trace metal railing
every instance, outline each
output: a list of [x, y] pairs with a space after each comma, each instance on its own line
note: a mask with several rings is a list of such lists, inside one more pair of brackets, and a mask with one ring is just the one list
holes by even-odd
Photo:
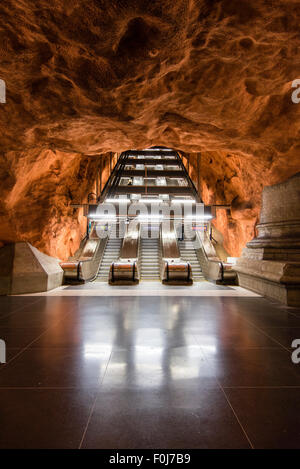
[[177, 241], [177, 235], [173, 221], [168, 223], [162, 223], [160, 229], [160, 237], [162, 261], [161, 262], [161, 279], [163, 283], [192, 283], [192, 271], [190, 263], [181, 259], [180, 253]]
[[109, 283], [123, 283], [127, 282], [132, 283], [138, 283], [140, 278], [139, 271], [139, 261], [138, 257], [139, 255], [140, 233], [140, 223], [133, 222], [127, 226], [127, 230], [124, 237], [120, 253], [118, 260], [112, 263], [110, 268], [109, 277]]
[[93, 281], [96, 278], [106, 245], [108, 237], [102, 238], [103, 239], [97, 237], [95, 232], [92, 232], [90, 238], [85, 237], [85, 242], [81, 243], [81, 247], [73, 258], [68, 261], [60, 263], [60, 265], [64, 272], [64, 280], [68, 283]]
[[208, 280], [223, 283], [234, 283], [236, 277], [236, 273], [233, 269], [231, 264], [226, 263], [220, 260], [217, 255], [209, 235], [205, 232], [202, 233], [202, 240], [200, 233], [195, 233], [196, 240], [196, 244], [195, 249], [197, 256], [199, 262], [204, 276]]

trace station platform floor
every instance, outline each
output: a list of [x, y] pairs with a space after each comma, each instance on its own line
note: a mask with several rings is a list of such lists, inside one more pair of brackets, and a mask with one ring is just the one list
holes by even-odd
[[31, 294], [28, 296], [172, 296], [180, 294], [180, 296], [236, 296], [259, 297], [260, 295], [235, 285], [216, 285], [215, 283], [204, 280], [188, 285], [169, 285], [163, 284], [159, 281], [143, 281], [136, 285], [110, 285], [106, 282], [91, 282], [79, 285], [66, 285], [44, 293]]
[[6, 342], [7, 363], [0, 365], [0, 448], [106, 448], [113, 449], [240, 448], [300, 448], [300, 365], [292, 362], [292, 340], [300, 338], [300, 308], [289, 308], [237, 287], [221, 287], [204, 282], [191, 288], [154, 286], [149, 284], [143, 288], [115, 287], [66, 287], [41, 295], [0, 297], [0, 338]]

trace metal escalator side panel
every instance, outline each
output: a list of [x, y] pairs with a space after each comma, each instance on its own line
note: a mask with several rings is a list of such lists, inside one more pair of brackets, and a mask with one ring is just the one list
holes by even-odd
[[63, 262], [60, 264], [62, 269], [64, 270], [64, 280], [66, 283], [75, 281], [80, 282], [84, 282], [92, 280], [97, 274], [99, 268], [99, 264], [101, 260], [101, 256], [104, 250], [106, 242], [106, 238], [102, 239], [87, 239], [80, 253], [76, 259], [68, 262]]
[[140, 237], [140, 223], [133, 220], [127, 227], [127, 230], [124, 237], [120, 254], [120, 258], [125, 259], [137, 259], [138, 257]]
[[60, 266], [64, 272], [64, 282], [73, 281], [79, 281], [79, 271], [80, 263], [77, 261], [70, 261], [72, 262], [65, 261], [67, 262], [62, 262], [61, 261]]
[[109, 278], [109, 283], [113, 284], [116, 283], [137, 283], [139, 280], [138, 257], [139, 253], [140, 231], [140, 224], [134, 221], [133, 221], [127, 226], [127, 230], [124, 237], [118, 260], [112, 263], [110, 267]]
[[228, 282], [230, 283], [234, 283], [236, 277], [236, 273], [228, 265], [223, 263], [219, 258], [216, 253], [215, 249], [210, 239], [208, 234], [204, 232], [201, 237], [197, 232], [197, 235], [200, 247], [197, 251], [197, 255], [203, 271], [205, 278], [212, 281], [224, 283]]
[[163, 283], [192, 283], [192, 271], [190, 263], [182, 260], [181, 258], [177, 240], [177, 235], [173, 221], [170, 221], [161, 223], [161, 248], [162, 252], [161, 273], [161, 279]]
[[88, 239], [85, 245], [79, 258], [79, 261], [84, 261], [91, 260], [94, 256], [97, 249], [99, 243], [99, 239]]
[[101, 238], [103, 239], [94, 240], [97, 244], [94, 253], [93, 257], [87, 260], [80, 261], [80, 267], [79, 271], [80, 279], [85, 282], [89, 281], [93, 281], [97, 276], [107, 242], [108, 238]]
[[162, 222], [161, 227], [161, 239], [162, 257], [167, 258], [180, 259], [180, 252], [178, 247], [176, 231], [175, 230], [173, 221], [165, 221], [167, 222]]
[[109, 277], [109, 283], [112, 284], [120, 283], [124, 284], [131, 283], [137, 283], [139, 279], [138, 274], [137, 262], [133, 261], [127, 262], [118, 261], [112, 263], [110, 268]]
[[209, 257], [209, 255], [213, 254], [213, 251], [209, 245], [207, 238], [207, 234], [204, 232], [200, 234], [196, 233], [197, 243], [196, 250], [197, 256], [204, 276], [206, 280], [211, 280], [215, 281], [220, 279], [221, 273], [221, 265], [215, 258], [213, 262]]

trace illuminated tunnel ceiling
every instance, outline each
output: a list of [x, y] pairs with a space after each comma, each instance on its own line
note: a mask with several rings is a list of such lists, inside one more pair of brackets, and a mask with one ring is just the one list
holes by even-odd
[[230, 211], [220, 211], [216, 223], [224, 236], [226, 247], [232, 255], [238, 255], [245, 244], [253, 235], [259, 211], [262, 186], [280, 182], [300, 170], [299, 155], [300, 104], [292, 103], [292, 82], [299, 77], [299, 3], [290, 0], [273, 2], [263, 0], [199, 1], [186, 0], [168, 1], [126, 1], [38, 0], [34, 2], [8, 0], [0, 5], [1, 47], [0, 76], [7, 84], [7, 103], [1, 105], [0, 216], [0, 240], [4, 242], [25, 239], [47, 253], [65, 258], [76, 249], [84, 228], [84, 218], [68, 205], [71, 200], [83, 200], [90, 190], [99, 160], [92, 155], [102, 155], [107, 164], [107, 153], [159, 145], [175, 148], [190, 156], [192, 175], [196, 172], [196, 154], [201, 152], [201, 192], [205, 203], [226, 203], [232, 206]]

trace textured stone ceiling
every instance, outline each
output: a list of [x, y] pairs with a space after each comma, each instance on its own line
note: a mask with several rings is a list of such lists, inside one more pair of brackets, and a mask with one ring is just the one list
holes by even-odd
[[[203, 152], [204, 156], [202, 184], [206, 201], [233, 203], [231, 219], [221, 217], [224, 234], [231, 251], [236, 253], [252, 234], [259, 207], [259, 199], [263, 185], [281, 181], [300, 170], [299, 153], [300, 106], [291, 102], [292, 81], [300, 76], [300, 37], [299, 32], [300, 2], [291, 0], [222, 0], [158, 0], [108, 0], [7, 0], [0, 5], [0, 77], [7, 82], [7, 103], [0, 108], [1, 150], [0, 176], [3, 183], [0, 211], [3, 227], [10, 223], [13, 212], [29, 189], [37, 209], [44, 182], [49, 178], [53, 183], [48, 192], [48, 206], [57, 202], [57, 187], [62, 184], [76, 193], [80, 179], [75, 170], [80, 167], [84, 174], [90, 174], [92, 163], [85, 162], [85, 156], [162, 144], [188, 153]], [[250, 230], [235, 227], [231, 242], [228, 233], [231, 223], [242, 223], [239, 211], [242, 206], [243, 216], [251, 217]], [[26, 237], [22, 227], [12, 236], [2, 227], [0, 238], [4, 241]], [[50, 211], [40, 224], [42, 231], [54, 223]], [[46, 244], [39, 244], [46, 252], [55, 253], [49, 238]], [[36, 161], [45, 160], [43, 175], [36, 170]], [[26, 183], [15, 190], [21, 173]], [[48, 168], [52, 159], [58, 168], [56, 172]], [[64, 168], [66, 158], [74, 168]], [[61, 223], [67, 223], [61, 207]], [[250, 203], [252, 207], [248, 213], [244, 210]], [[20, 161], [24, 162], [24, 173], [20, 167]]]

